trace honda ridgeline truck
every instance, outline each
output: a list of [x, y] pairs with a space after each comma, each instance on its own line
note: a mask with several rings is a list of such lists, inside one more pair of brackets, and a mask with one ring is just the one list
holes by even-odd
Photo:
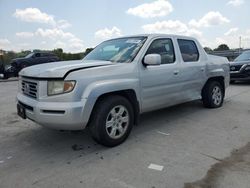
[[229, 61], [225, 58], [208, 55], [196, 39], [189, 37], [172, 35], [156, 34], [140, 35], [124, 37], [108, 40], [99, 45], [82, 60], [43, 64], [30, 67], [24, 69], [20, 72], [19, 91], [17, 95], [17, 110], [20, 117], [29, 119], [45, 127], [61, 130], [80, 130], [88, 127], [91, 131], [93, 137], [97, 142], [110, 147], [115, 146], [123, 142], [128, 136], [134, 124], [138, 123], [139, 115], [146, 112], [198, 99], [202, 99], [204, 106], [210, 108], [217, 108], [222, 106], [226, 88], [229, 84], [230, 78]]

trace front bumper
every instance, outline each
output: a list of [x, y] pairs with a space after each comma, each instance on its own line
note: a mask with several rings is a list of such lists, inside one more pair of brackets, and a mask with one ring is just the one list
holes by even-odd
[[45, 127], [61, 130], [80, 130], [85, 128], [88, 122], [88, 118], [84, 114], [84, 107], [86, 107], [86, 104], [87, 100], [83, 99], [79, 102], [41, 102], [33, 99], [20, 93], [18, 93], [17, 98], [17, 103], [23, 107], [24, 107], [26, 115], [27, 118]]
[[250, 64], [245, 64], [241, 65], [231, 65], [230, 68], [231, 72], [230, 70], [230, 80], [233, 81], [246, 81], [250, 80], [250, 70], [248, 69], [247, 69], [250, 65]]
[[231, 72], [230, 75], [230, 80], [233, 81], [246, 81], [250, 80], [250, 72], [237, 72], [235, 73]]

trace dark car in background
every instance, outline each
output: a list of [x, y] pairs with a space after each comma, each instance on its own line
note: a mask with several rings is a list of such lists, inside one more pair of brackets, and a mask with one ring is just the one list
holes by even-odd
[[230, 69], [231, 83], [234, 83], [236, 81], [250, 81], [250, 50], [244, 52], [240, 55], [232, 62], [230, 62]]
[[27, 67], [40, 64], [53, 62], [60, 61], [60, 60], [55, 54], [47, 52], [34, 52], [36, 53], [32, 53], [23, 58], [17, 58], [12, 60], [11, 65], [5, 69], [4, 76], [6, 78], [13, 77], [17, 77], [19, 72], [24, 68]]

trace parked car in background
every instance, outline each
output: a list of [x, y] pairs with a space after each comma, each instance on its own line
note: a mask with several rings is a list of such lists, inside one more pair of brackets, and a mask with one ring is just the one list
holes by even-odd
[[17, 110], [20, 117], [29, 119], [43, 126], [55, 129], [64, 130], [78, 130], [83, 129], [87, 126], [90, 128], [93, 138], [98, 142], [106, 146], [115, 146], [123, 142], [128, 136], [134, 124], [138, 122], [139, 115], [146, 112], [174, 105], [193, 100], [202, 99], [204, 106], [210, 108], [217, 108], [222, 106], [226, 89], [229, 84], [230, 77], [229, 72], [229, 63], [227, 58], [208, 55], [197, 40], [191, 37], [170, 35], [153, 34], [151, 35], [141, 35], [118, 38], [109, 40], [104, 42], [99, 45], [82, 60], [40, 65], [23, 69], [20, 73], [19, 90], [17, 97]]
[[4, 68], [4, 64], [0, 61], [0, 74], [3, 74], [5, 70]]
[[230, 82], [233, 83], [236, 81], [250, 81], [250, 50], [244, 52], [240, 55], [232, 62], [230, 62], [230, 75], [231, 77]]
[[25, 57], [23, 58], [17, 58], [12, 60], [11, 65], [11, 66], [6, 68], [4, 73], [4, 77], [6, 78], [13, 77], [17, 77], [19, 72], [24, 68], [27, 67], [40, 64], [53, 62], [61, 60], [55, 55], [55, 54], [47, 52], [34, 52], [36, 53], [31, 53]]
[[4, 70], [4, 65], [0, 60], [0, 78], [3, 78], [4, 77], [4, 73], [5, 69]]

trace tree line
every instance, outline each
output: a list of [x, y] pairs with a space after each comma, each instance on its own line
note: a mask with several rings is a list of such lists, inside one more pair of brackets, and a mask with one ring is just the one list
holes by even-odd
[[220, 44], [217, 48], [213, 49], [212, 49], [208, 47], [204, 47], [204, 49], [206, 52], [219, 51], [225, 51], [230, 50], [230, 49], [227, 44]]

